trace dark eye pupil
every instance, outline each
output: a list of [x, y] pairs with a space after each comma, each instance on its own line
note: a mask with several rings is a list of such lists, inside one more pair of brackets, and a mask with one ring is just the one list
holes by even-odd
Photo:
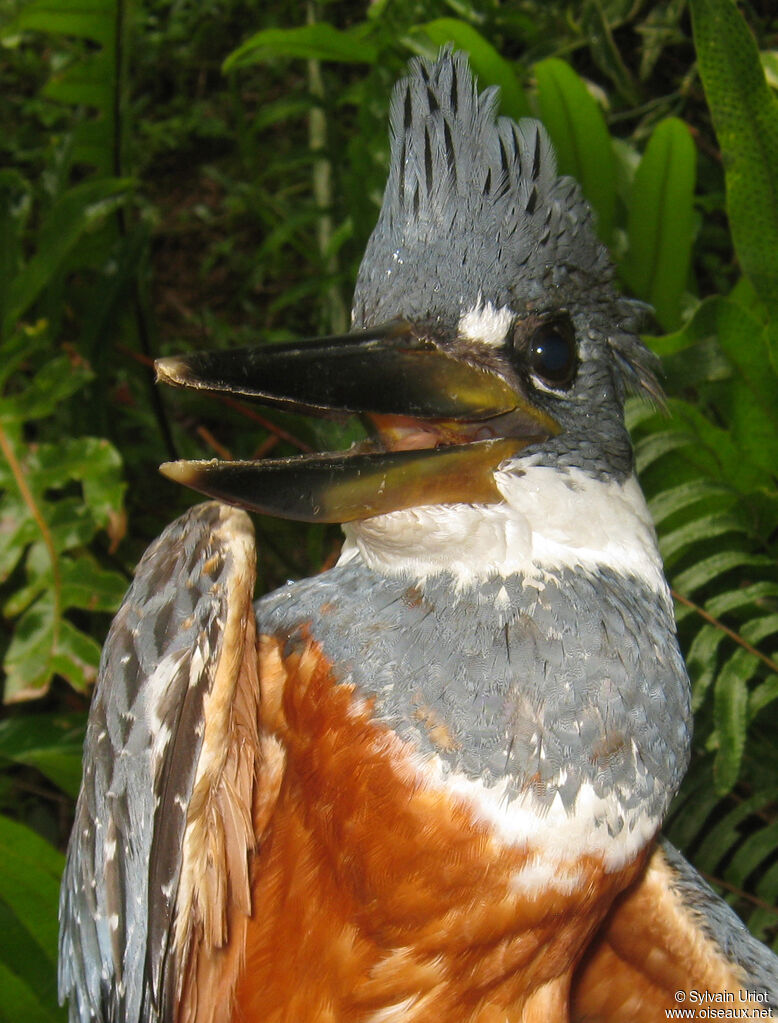
[[572, 381], [576, 363], [574, 340], [568, 332], [550, 323], [539, 328], [532, 337], [528, 351], [530, 368], [536, 376], [553, 387], [565, 387]]

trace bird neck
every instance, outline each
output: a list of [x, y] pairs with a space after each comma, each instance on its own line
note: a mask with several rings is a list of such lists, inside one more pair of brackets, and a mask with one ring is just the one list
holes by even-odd
[[495, 473], [503, 501], [488, 505], [447, 505], [413, 508], [344, 525], [346, 539], [340, 561], [341, 565], [356, 559], [378, 574], [417, 582], [442, 573], [452, 576], [459, 589], [493, 578], [515, 576], [542, 581], [545, 573], [576, 569], [595, 573], [603, 569], [637, 578], [669, 605], [669, 595], [651, 519], [638, 483], [632, 474], [624, 480], [603, 478], [578, 470], [545, 465], [530, 464]]
[[[536, 828], [539, 843], [550, 850], [573, 839], [617, 870], [648, 842], [657, 830], [687, 766], [690, 737], [689, 682], [677, 642], [672, 607], [646, 506], [635, 480], [615, 484], [538, 466], [514, 484], [515, 476], [504, 481], [504, 503], [486, 508], [459, 506], [396, 513], [352, 527], [343, 558], [333, 570], [273, 594], [259, 605], [260, 631], [295, 635], [296, 622], [336, 668], [338, 679], [373, 706], [376, 717], [409, 745], [422, 776], [434, 787], [452, 788], [509, 842]], [[543, 497], [555, 488], [556, 500]]]

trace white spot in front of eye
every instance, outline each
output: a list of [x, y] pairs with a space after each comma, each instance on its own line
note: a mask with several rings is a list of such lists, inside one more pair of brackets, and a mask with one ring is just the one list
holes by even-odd
[[462, 315], [459, 321], [458, 330], [461, 337], [469, 340], [478, 341], [495, 346], [501, 345], [505, 340], [509, 328], [515, 317], [514, 313], [508, 306], [497, 308], [490, 302], [484, 303], [480, 295], [476, 305]]

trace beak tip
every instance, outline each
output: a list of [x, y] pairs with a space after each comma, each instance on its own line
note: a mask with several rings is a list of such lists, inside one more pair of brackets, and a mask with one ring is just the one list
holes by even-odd
[[156, 374], [156, 382], [169, 384], [175, 386], [185, 386], [190, 383], [191, 369], [186, 359], [179, 356], [169, 356], [155, 360], [154, 366]]
[[194, 461], [179, 460], [179, 461], [168, 462], [162, 463], [159, 467], [159, 472], [166, 478], [176, 483], [191, 487], [195, 486], [196, 482], [199, 477], [199, 466], [202, 464]]

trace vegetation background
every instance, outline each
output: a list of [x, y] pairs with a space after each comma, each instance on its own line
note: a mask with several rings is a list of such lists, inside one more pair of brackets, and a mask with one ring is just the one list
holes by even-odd
[[[778, 571], [778, 100], [778, 17], [770, 0], [735, 5], [731, 0], [376, 0], [372, 3], [233, 0], [0, 0], [0, 652], [6, 690], [0, 744], [0, 1020], [63, 1020], [55, 989], [57, 891], [79, 778], [85, 719], [103, 637], [142, 550], [194, 498], [156, 475], [156, 464], [171, 457], [249, 457], [346, 444], [359, 431], [155, 388], [149, 362], [158, 355], [345, 330], [356, 268], [378, 210], [386, 172], [390, 88], [413, 53], [434, 54], [445, 40], [468, 51], [482, 85], [500, 84], [505, 114], [542, 116], [557, 147], [560, 168], [581, 180], [626, 291], [654, 306], [648, 341], [663, 358], [669, 414], [635, 403], [628, 409], [641, 477], [657, 524], [694, 686], [694, 761], [666, 830], [766, 942], [778, 948]], [[259, 520], [262, 590], [318, 570], [337, 554], [338, 530]]]

